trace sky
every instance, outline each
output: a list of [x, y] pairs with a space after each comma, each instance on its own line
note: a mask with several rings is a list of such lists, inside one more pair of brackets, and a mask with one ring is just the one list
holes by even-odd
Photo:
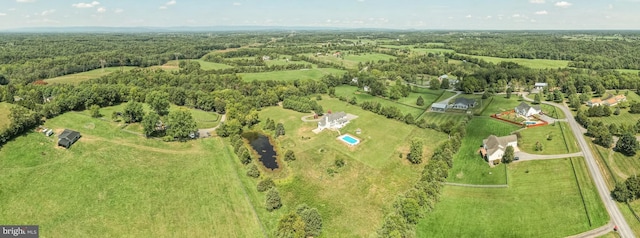
[[135, 27], [215, 26], [266, 26], [311, 27], [373, 28], [408, 29], [492, 30], [530, 30], [613, 29], [629, 29], [640, 30], [640, 0], [453, 0], [441, 1], [419, 0], [217, 0], [23, 0], [0, 0], [0, 29], [10, 29], [28, 27], [60, 27], [83, 26]]

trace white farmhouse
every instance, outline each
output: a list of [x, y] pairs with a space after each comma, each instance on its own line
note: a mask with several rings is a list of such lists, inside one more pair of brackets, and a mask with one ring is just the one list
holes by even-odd
[[533, 106], [531, 106], [524, 102], [522, 102], [516, 107], [515, 108], [515, 112], [519, 115], [526, 117], [529, 117], [533, 115], [539, 114], [541, 113], [541, 109], [539, 105]]
[[328, 113], [322, 116], [318, 122], [318, 128], [315, 130], [321, 131], [325, 129], [339, 129], [345, 126], [349, 121], [345, 112], [339, 112], [335, 113]]
[[487, 159], [488, 163], [492, 163], [497, 160], [501, 160], [507, 147], [511, 145], [514, 149], [514, 151], [518, 151], [517, 142], [517, 135], [512, 135], [500, 137], [494, 135], [490, 135], [487, 139], [483, 140], [483, 146], [481, 150], [482, 156]]

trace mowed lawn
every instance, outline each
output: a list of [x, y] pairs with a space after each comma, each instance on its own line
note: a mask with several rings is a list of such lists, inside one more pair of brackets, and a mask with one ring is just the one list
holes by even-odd
[[[417, 226], [417, 237], [563, 237], [580, 233], [602, 226], [608, 221], [608, 216], [586, 169], [583, 158], [564, 159], [539, 161], [530, 161], [509, 165], [509, 188], [475, 188], [451, 186], [445, 186], [441, 200], [436, 206], [433, 212], [429, 214]], [[575, 167], [576, 174], [572, 166], [572, 160]]]
[[317, 80], [321, 79], [324, 75], [334, 75], [339, 76], [343, 75], [347, 71], [331, 68], [314, 68], [310, 69], [292, 70], [278, 71], [255, 73], [239, 73], [243, 80], [248, 81], [255, 81], [253, 80], [262, 81], [268, 80], [281, 81], [286, 81], [303, 80], [308, 79]]
[[460, 55], [472, 57], [484, 60], [491, 63], [498, 64], [501, 62], [513, 62], [518, 64], [522, 66], [528, 67], [534, 69], [551, 69], [564, 68], [568, 67], [569, 61], [561, 60], [536, 59], [511, 58], [504, 58], [484, 56], [470, 55], [464, 54], [460, 54]]
[[[532, 154], [552, 155], [553, 154], [563, 154], [579, 152], [580, 150], [578, 147], [576, 140], [573, 134], [570, 130], [569, 124], [565, 122], [555, 122], [557, 123], [525, 129], [519, 132], [522, 138], [519, 141], [518, 148], [522, 151]], [[538, 141], [542, 144], [543, 150], [541, 151], [536, 151], [535, 146]]]
[[0, 130], [1, 130], [9, 126], [11, 122], [10, 113], [10, 109], [12, 106], [11, 104], [4, 102], [0, 102]]
[[[243, 184], [239, 181], [236, 167], [239, 162], [229, 152], [219, 138], [178, 143], [165, 143], [160, 140], [148, 140], [132, 134], [121, 132], [114, 123], [88, 117], [79, 113], [67, 113], [53, 119], [49, 119], [44, 126], [55, 129], [57, 133], [66, 128], [77, 130], [83, 137], [68, 150], [55, 147], [56, 136], [46, 137], [40, 133], [29, 133], [10, 142], [0, 149], [0, 224], [36, 224], [50, 237], [119, 237], [123, 235], [137, 237], [258, 237], [265, 236]], [[265, 208], [255, 206], [259, 212]]]
[[[305, 203], [318, 208], [323, 217], [323, 237], [367, 237], [374, 234], [384, 215], [384, 209], [390, 208], [396, 195], [409, 188], [418, 177], [424, 165], [411, 165], [405, 158], [411, 138], [421, 138], [425, 143], [424, 154], [426, 159], [432, 154], [432, 150], [447, 139], [443, 133], [418, 128], [365, 111], [356, 106], [324, 96], [319, 103], [326, 109], [330, 109], [334, 112], [343, 111], [359, 116], [339, 131], [343, 134], [348, 133], [362, 141], [354, 147], [350, 147], [337, 139], [338, 131], [324, 131], [315, 135], [311, 130], [317, 128], [317, 122], [301, 122], [300, 117], [310, 114], [301, 113], [276, 107], [266, 108], [260, 112], [260, 117], [263, 121], [269, 118], [284, 123], [286, 135], [277, 139], [281, 151], [292, 150], [296, 156], [296, 161], [286, 163], [290, 173], [287, 178], [276, 181], [285, 203], [293, 207], [297, 204]], [[346, 165], [342, 168], [336, 168], [334, 164], [335, 159], [344, 159]], [[331, 176], [328, 169], [333, 169], [338, 171]], [[354, 133], [360, 127], [362, 134]]]
[[454, 157], [453, 166], [449, 172], [448, 182], [470, 184], [506, 184], [505, 164], [501, 164], [493, 168], [491, 168], [484, 158], [480, 155], [479, 150], [483, 140], [490, 135], [505, 136], [519, 128], [511, 124], [487, 117], [474, 117], [468, 124], [466, 130], [466, 135], [462, 140], [462, 144], [458, 152]]
[[124, 67], [109, 67], [102, 69], [97, 69], [84, 72], [66, 75], [48, 79], [43, 80], [48, 83], [58, 83], [75, 84], [92, 79], [97, 78], [119, 71], [128, 71], [133, 69], [137, 67], [126, 66]]
[[[489, 116], [493, 114], [500, 113], [513, 110], [522, 102], [517, 95], [513, 95], [508, 99], [503, 95], [496, 95], [492, 97], [494, 99], [487, 99], [483, 101], [485, 103], [484, 108], [482, 114], [484, 116]], [[526, 102], [530, 105], [533, 105], [529, 102]]]

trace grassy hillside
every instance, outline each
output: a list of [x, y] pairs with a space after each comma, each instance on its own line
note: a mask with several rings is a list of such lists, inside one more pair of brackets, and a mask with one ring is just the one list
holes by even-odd
[[110, 67], [102, 69], [97, 69], [85, 72], [73, 74], [66, 75], [54, 78], [44, 80], [45, 82], [50, 83], [60, 83], [75, 84], [92, 79], [101, 77], [117, 71], [123, 70], [126, 71], [136, 68], [137, 67]]
[[[257, 237], [265, 236], [250, 200], [262, 200], [261, 195], [251, 195], [240, 181], [236, 172], [239, 161], [231, 155], [221, 140], [217, 138], [179, 143], [165, 143], [158, 140], [147, 140], [135, 135], [123, 132], [114, 124], [77, 113], [68, 113], [47, 121], [45, 127], [54, 128], [58, 133], [65, 128], [75, 129], [82, 133], [82, 138], [68, 150], [56, 148], [55, 137], [46, 137], [39, 133], [30, 133], [7, 144], [0, 150], [0, 224], [37, 224], [51, 237], [85, 237], [106, 236], [117, 237], [123, 234], [142, 237], [184, 237], [188, 236], [207, 237], [213, 235], [225, 237]], [[256, 211], [265, 209], [255, 206]]]

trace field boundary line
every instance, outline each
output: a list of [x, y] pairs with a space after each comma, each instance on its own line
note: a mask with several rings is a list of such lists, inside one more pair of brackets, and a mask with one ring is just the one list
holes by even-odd
[[587, 207], [586, 202], [584, 198], [583, 192], [581, 188], [580, 183], [578, 179], [576, 170], [573, 162], [573, 158], [569, 158], [572, 167], [573, 173], [574, 171], [574, 176], [583, 204], [584, 209], [588, 219], [590, 228], [592, 226], [593, 226], [589, 212]]
[[462, 187], [466, 187], [483, 188], [508, 188], [508, 185], [506, 184], [499, 185], [501, 184], [495, 185], [484, 185], [470, 184], [454, 183], [448, 182], [443, 183], [446, 185]]

